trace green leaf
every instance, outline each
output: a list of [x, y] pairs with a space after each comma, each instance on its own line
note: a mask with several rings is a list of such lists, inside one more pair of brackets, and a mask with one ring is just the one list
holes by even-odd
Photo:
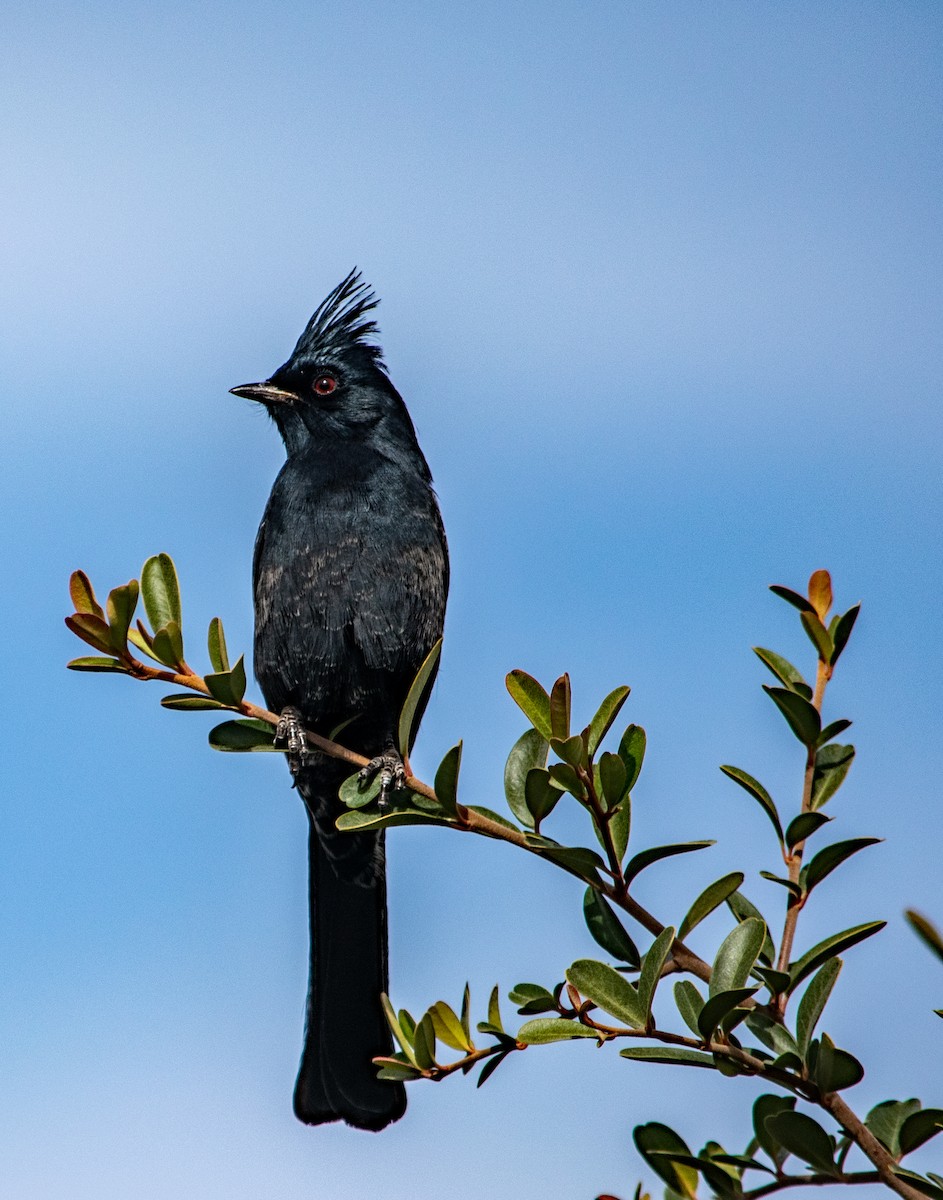
[[811, 1041], [806, 1058], [810, 1076], [823, 1092], [835, 1092], [849, 1088], [859, 1083], [864, 1076], [864, 1069], [860, 1062], [849, 1053], [836, 1047], [828, 1035], [823, 1033], [822, 1038]]
[[427, 1011], [416, 1026], [414, 1048], [417, 1062], [420, 1068], [428, 1070], [437, 1066], [435, 1055], [436, 1041], [433, 1020]]
[[222, 704], [238, 708], [244, 696], [247, 683], [243, 656], [241, 656], [231, 670], [216, 674], [209, 674], [204, 678], [212, 696]]
[[809, 892], [842, 863], [861, 850], [882, 841], [880, 838], [857, 838], [829, 845], [818, 852], [802, 870], [801, 881]]
[[464, 1030], [459, 1018], [452, 1008], [444, 1001], [438, 1001], [429, 1008], [429, 1013], [436, 1037], [444, 1044], [455, 1050], [467, 1053], [473, 1051], [474, 1047]]
[[[386, 1020], [393, 1035], [405, 1055], [411, 1063], [415, 1064], [416, 1060], [413, 1045], [412, 1031], [405, 1027], [400, 1017], [394, 1011], [387, 995], [382, 992], [381, 997], [381, 1003]], [[405, 1017], [409, 1014], [401, 1014]]]
[[715, 1065], [712, 1055], [700, 1051], [669, 1046], [654, 1046], [650, 1047], [633, 1047], [620, 1051], [620, 1056], [627, 1059], [671, 1065], [682, 1065], [714, 1069]]
[[93, 614], [77, 613], [65, 618], [65, 624], [75, 635], [95, 649], [109, 655], [113, 652], [109, 626], [103, 619]]
[[91, 583], [85, 572], [79, 570], [73, 572], [70, 577], [70, 596], [77, 613], [92, 615], [104, 620], [105, 614], [97, 600]]
[[461, 763], [463, 743], [461, 741], [449, 750], [437, 769], [434, 780], [434, 789], [439, 803], [442, 809], [451, 816], [456, 816], [457, 794], [457, 788]]
[[924, 916], [915, 910], [908, 908], [905, 912], [906, 920], [924, 943], [937, 957], [943, 960], [943, 937], [935, 926]]
[[170, 556], [164, 553], [148, 558], [143, 567], [141, 575], [141, 591], [145, 609], [152, 628], [157, 631], [172, 623], [179, 628], [182, 624], [182, 617], [179, 584], [175, 566]]
[[714, 840], [688, 842], [651, 848], [632, 857], [626, 866], [624, 874], [627, 883], [631, 882], [641, 871], [656, 862], [669, 857], [692, 852], [714, 845]]
[[766, 1118], [766, 1127], [779, 1144], [815, 1169], [833, 1175], [839, 1174], [833, 1160], [834, 1149], [832, 1141], [825, 1129], [812, 1118], [804, 1113], [792, 1111], [783, 1111]]
[[566, 979], [583, 995], [633, 1029], [644, 1028], [647, 1021], [647, 1012], [640, 997], [640, 992], [618, 972], [606, 964], [594, 960], [582, 959], [573, 963], [566, 971]]
[[[674, 1130], [662, 1123], [650, 1122], [634, 1127], [633, 1137], [637, 1150], [647, 1164], [667, 1185], [677, 1195], [691, 1200], [695, 1200], [698, 1183], [698, 1172], [692, 1168], [674, 1164], [668, 1159], [663, 1158], [659, 1152], [679, 1153], [683, 1155], [691, 1155], [688, 1146]], [[640, 1055], [627, 1051], [622, 1052], [623, 1056], [633, 1058], [642, 1057], [651, 1052], [646, 1048], [641, 1048], [644, 1053]], [[696, 1055], [699, 1060], [705, 1057], [693, 1051], [674, 1051], [688, 1055]], [[709, 1062], [698, 1065], [713, 1065]]]
[[569, 675], [565, 673], [553, 683], [550, 695], [549, 711], [552, 736], [564, 741], [570, 737], [571, 703], [571, 691]]
[[798, 960], [790, 965], [790, 974], [792, 978], [791, 992], [804, 979], [815, 971], [826, 961], [839, 955], [845, 950], [875, 934], [885, 927], [887, 921], [874, 921], [857, 926], [830, 937], [817, 944]]
[[382, 789], [382, 780], [380, 771], [373, 775], [370, 779], [363, 780], [359, 772], [346, 778], [340, 786], [338, 794], [341, 801], [349, 809], [354, 810], [364, 808], [378, 798]]
[[532, 677], [522, 670], [517, 669], [510, 672], [506, 678], [506, 687], [512, 698], [545, 741], [549, 742], [553, 734], [550, 717], [550, 697], [542, 686]]
[[410, 825], [436, 825], [449, 826], [450, 822], [446, 816], [409, 807], [390, 807], [381, 811], [362, 809], [346, 812], [335, 820], [335, 827], [342, 832], [355, 831], [378, 830], [390, 827]]
[[645, 1022], [650, 1017], [653, 998], [666, 960], [671, 950], [675, 937], [675, 929], [667, 925], [656, 938], [642, 960], [638, 986], [638, 998], [644, 1014]]
[[152, 641], [153, 651], [158, 660], [165, 665], [175, 669], [182, 667], [184, 660], [182, 634], [180, 627], [177, 623], [171, 622], [155, 631]]
[[[894, 1167], [894, 1172], [898, 1177], [908, 1183], [917, 1190], [922, 1192], [933, 1200], [943, 1200], [943, 1183], [939, 1187], [929, 1179], [902, 1167]], [[927, 1173], [936, 1181], [940, 1181], [940, 1177]]]
[[171, 710], [218, 710], [225, 707], [217, 701], [208, 697], [191, 693], [174, 693], [161, 698], [160, 705]]
[[834, 651], [832, 640], [818, 615], [814, 613], [802, 612], [800, 618], [803, 627], [813, 645], [816, 649], [822, 662], [829, 663]]
[[527, 1045], [548, 1043], [579, 1038], [596, 1038], [594, 1031], [576, 1021], [559, 1018], [535, 1018], [521, 1026], [516, 1035], [516, 1040]]
[[698, 1156], [678, 1154], [670, 1152], [655, 1152], [676, 1165], [694, 1168], [701, 1174], [708, 1185], [720, 1200], [738, 1200], [744, 1194], [738, 1173], [722, 1166], [703, 1151]]
[[785, 832], [785, 843], [791, 849], [803, 842], [824, 824], [828, 823], [831, 819], [823, 814], [815, 812], [806, 812], [800, 814], [791, 821]]
[[790, 983], [790, 977], [788, 972], [783, 972], [767, 967], [755, 966], [752, 973], [764, 981], [773, 996], [786, 992]]
[[373, 1063], [379, 1068], [376, 1075], [378, 1079], [396, 1082], [406, 1082], [422, 1078], [422, 1072], [408, 1064], [405, 1060], [405, 1056], [398, 1058], [394, 1056], [384, 1057], [373, 1058]]
[[237, 752], [269, 751], [283, 753], [284, 749], [274, 744], [274, 727], [263, 721], [255, 719], [238, 719], [228, 721], [216, 726], [209, 734], [209, 743], [212, 748], [220, 751]]
[[855, 748], [851, 745], [830, 744], [822, 747], [816, 752], [811, 805], [813, 810], [821, 809], [842, 784], [849, 770], [855, 755]]
[[509, 998], [518, 1008], [520, 1015], [526, 1015], [542, 1012], [553, 1011], [558, 1007], [554, 995], [541, 985], [526, 983], [518, 983], [509, 993]]
[[936, 1108], [927, 1108], [914, 1113], [906, 1117], [900, 1130], [899, 1141], [902, 1154], [908, 1154], [939, 1134], [943, 1128], [943, 1110]]
[[797, 1063], [801, 1064], [797, 1044], [787, 1029], [782, 1025], [759, 1010], [755, 1010], [746, 1017], [746, 1026], [765, 1046], [778, 1056], [791, 1055], [795, 1057]]
[[803, 1058], [805, 1058], [813, 1033], [828, 1000], [842, 967], [842, 961], [838, 958], [832, 958], [827, 960], [810, 982], [799, 1004], [796, 1022], [798, 1046]]
[[723, 1020], [747, 999], [755, 994], [758, 989], [754, 987], [743, 987], [712, 994], [704, 1005], [698, 1018], [698, 1033], [708, 1042], [711, 1038], [713, 1033]]
[[525, 782], [525, 804], [530, 818], [528, 822], [538, 831], [541, 822], [551, 813], [563, 794], [557, 787], [553, 786], [550, 773], [544, 767], [534, 767], [529, 770]]
[[398, 748], [401, 756], [405, 758], [410, 752], [415, 735], [416, 714], [427, 697], [437, 670], [442, 647], [441, 637], [434, 645], [420, 667], [411, 685], [399, 719], [398, 730]]
[[696, 1036], [701, 1037], [698, 1019], [705, 1003], [704, 998], [694, 983], [689, 980], [682, 980], [675, 983], [673, 991], [676, 1005], [682, 1018]]
[[529, 827], [533, 826], [533, 818], [526, 804], [525, 785], [528, 772], [533, 768], [545, 768], [547, 763], [549, 743], [536, 728], [529, 728], [514, 744], [506, 762], [504, 774], [504, 787], [508, 806], [515, 817], [523, 824]]
[[583, 906], [584, 919], [591, 934], [595, 941], [618, 961], [635, 968], [640, 965], [640, 956], [637, 948], [606, 899], [591, 887], [585, 891]]
[[780, 818], [775, 804], [768, 792], [755, 778], [739, 768], [723, 764], [720, 768], [723, 773], [736, 782], [756, 799], [766, 813], [773, 825], [781, 844], [783, 841], [783, 833]]
[[67, 665], [68, 669], [79, 671], [107, 673], [129, 673], [128, 669], [119, 663], [116, 659], [109, 657], [86, 656], [71, 660]]
[[154, 661], [163, 664], [154, 650], [152, 636], [139, 619], [136, 620], [136, 627], [128, 630], [128, 640], [139, 650]]
[[754, 1132], [760, 1147], [766, 1152], [777, 1167], [781, 1167], [788, 1153], [767, 1127], [767, 1119], [785, 1112], [794, 1110], [796, 1102], [795, 1097], [788, 1097], [771, 1094], [762, 1094], [755, 1101], [752, 1112]]
[[812, 698], [813, 692], [799, 671], [786, 659], [770, 650], [759, 647], [753, 647], [754, 652], [776, 677], [787, 687], [808, 699]]
[[808, 747], [815, 745], [821, 731], [821, 715], [807, 699], [788, 689], [771, 687], [763, 684], [763, 689], [777, 705], [798, 740]]
[[887, 1100], [876, 1105], [868, 1114], [865, 1123], [869, 1129], [896, 1159], [901, 1156], [899, 1137], [901, 1128], [908, 1117], [922, 1109], [920, 1100], [913, 1098], [906, 1101], [897, 1101]]
[[771, 585], [769, 590], [795, 607], [801, 612], [815, 613], [815, 609], [809, 600], [792, 590], [781, 585]]
[[504, 1027], [500, 1011], [500, 1003], [499, 990], [496, 984], [490, 993], [488, 1005], [488, 1022], [494, 1028], [502, 1032], [504, 1031]]
[[755, 918], [749, 918], [740, 922], [724, 940], [720, 947], [713, 963], [709, 991], [711, 997], [719, 993], [745, 987], [752, 969], [762, 949], [767, 932], [764, 922]]
[[609, 811], [609, 830], [616, 856], [620, 862], [624, 858], [629, 841], [631, 825], [631, 795], [627, 792], [616, 809]]
[[595, 754], [599, 746], [614, 722], [630, 693], [629, 686], [622, 685], [609, 693], [603, 701], [590, 723], [587, 746], [588, 752], [591, 756]]
[[833, 633], [833, 639], [834, 647], [831, 658], [831, 663], [835, 664], [838, 660], [846, 645], [860, 610], [860, 605], [855, 605], [839, 618]]
[[506, 1059], [511, 1051], [509, 1050], [495, 1055], [487, 1060], [484, 1064], [476, 1082], [476, 1088], [481, 1088], [494, 1072]]
[[621, 757], [617, 754], [605, 752], [601, 755], [598, 765], [599, 777], [606, 806], [608, 810], [615, 809], [627, 794], [627, 774], [625, 765]]
[[802, 888], [790, 879], [778, 876], [770, 872], [764, 870], [759, 872], [760, 877], [784, 887], [797, 900], [801, 899], [802, 893]]
[[561, 789], [567, 791], [581, 801], [586, 799], [586, 791], [575, 770], [572, 766], [566, 763], [554, 763], [549, 768], [550, 777], [558, 783]]
[[112, 647], [115, 653], [120, 654], [126, 650], [130, 624], [137, 605], [139, 588], [138, 581], [133, 579], [127, 585], [113, 589], [109, 594], [106, 605], [108, 621], [110, 626]]
[[578, 734], [563, 740], [556, 737], [551, 739], [550, 745], [556, 755], [562, 760], [575, 768], [584, 765], [585, 749], [582, 737]]
[[761, 961], [771, 964], [775, 957], [775, 949], [771, 938], [768, 932], [768, 925], [760, 912], [748, 899], [742, 892], [737, 891], [731, 894], [726, 901], [728, 907], [739, 923], [749, 919], [757, 919], [767, 926], [767, 934], [759, 957]]
[[640, 773], [644, 758], [646, 746], [646, 737], [645, 730], [640, 726], [631, 723], [626, 729], [619, 744], [618, 753], [625, 763], [627, 775], [626, 789], [629, 793], [634, 788]]
[[691, 906], [678, 929], [678, 938], [682, 940], [702, 921], [743, 884], [744, 876], [742, 872], [733, 872], [719, 879], [704, 889]]
[[208, 630], [208, 653], [214, 672], [220, 674], [230, 671], [230, 666], [222, 622], [219, 617], [214, 617], [210, 622]]
[[851, 720], [842, 718], [834, 721], [822, 729], [817, 740], [817, 745], [820, 747], [831, 741], [837, 736], [850, 728], [853, 723]]

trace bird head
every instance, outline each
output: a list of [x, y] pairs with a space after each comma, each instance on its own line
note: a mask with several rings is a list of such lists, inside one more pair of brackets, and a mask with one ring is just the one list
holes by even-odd
[[378, 332], [377, 325], [368, 315], [379, 303], [355, 268], [318, 306], [288, 360], [265, 381], [233, 387], [231, 393], [262, 403], [277, 424], [289, 453], [308, 445], [312, 439], [360, 437], [383, 420], [401, 425], [404, 419], [410, 435], [415, 436], [404, 403], [389, 379], [380, 347], [372, 340]]

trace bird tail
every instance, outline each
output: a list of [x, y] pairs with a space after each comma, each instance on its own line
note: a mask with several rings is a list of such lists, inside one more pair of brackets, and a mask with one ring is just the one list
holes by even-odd
[[310, 818], [309, 841], [310, 967], [303, 1054], [294, 1093], [294, 1114], [308, 1125], [340, 1120], [358, 1128], [378, 1131], [401, 1117], [407, 1105], [404, 1085], [379, 1079], [372, 1058], [392, 1054], [391, 1034], [382, 1009], [381, 994], [388, 990], [387, 921], [384, 838], [382, 833], [341, 834], [332, 827], [338, 801], [325, 799], [325, 775], [334, 775], [322, 765], [317, 777], [317, 803], [307, 780], [299, 781]]

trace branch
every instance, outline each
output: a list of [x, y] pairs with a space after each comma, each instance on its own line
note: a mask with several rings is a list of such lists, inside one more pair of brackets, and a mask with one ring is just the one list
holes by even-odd
[[835, 1184], [862, 1184], [883, 1182], [878, 1172], [861, 1171], [835, 1176], [817, 1173], [803, 1175], [785, 1176], [775, 1181], [743, 1193], [742, 1200], [755, 1200], [783, 1189], [800, 1186]]

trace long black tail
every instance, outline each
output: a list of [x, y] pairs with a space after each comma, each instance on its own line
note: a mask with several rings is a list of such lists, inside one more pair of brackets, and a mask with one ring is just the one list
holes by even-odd
[[372, 1057], [392, 1053], [391, 1035], [381, 1007], [380, 995], [388, 989], [386, 888], [383, 834], [340, 834], [332, 826], [338, 809], [332, 771], [323, 767], [316, 773], [305, 770], [299, 784], [309, 811], [309, 883], [311, 951], [304, 1048], [294, 1095], [294, 1112], [300, 1120], [311, 1125], [340, 1120], [358, 1128], [380, 1130], [404, 1115], [406, 1100], [404, 1085], [377, 1079]]

